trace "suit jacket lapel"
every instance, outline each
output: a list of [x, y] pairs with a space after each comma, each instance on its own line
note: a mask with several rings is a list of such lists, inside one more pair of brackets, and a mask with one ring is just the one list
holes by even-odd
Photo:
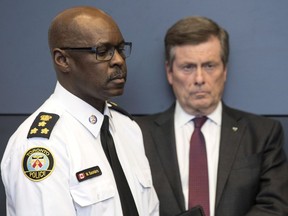
[[234, 161], [239, 147], [241, 138], [245, 129], [245, 125], [240, 121], [240, 117], [235, 115], [231, 109], [227, 107], [223, 103], [223, 109], [222, 122], [221, 131], [220, 150], [219, 154], [218, 173], [217, 181], [216, 202], [216, 207], [217, 207], [221, 198], [224, 189]]
[[[155, 121], [155, 127], [152, 135], [157, 149], [162, 149], [157, 152], [163, 165], [163, 168], [170, 183], [172, 189], [178, 201], [181, 210], [185, 211], [185, 204], [182, 187], [179, 168], [177, 160], [174, 126], [174, 104], [171, 108], [161, 115]], [[221, 134], [219, 158], [218, 169], [218, 174], [216, 194], [216, 209], [220, 200], [228, 178], [239, 147], [241, 138], [246, 127], [239, 115], [223, 104], [223, 109]]]
[[171, 108], [157, 119], [155, 121], [156, 126], [153, 134], [153, 138], [155, 141], [156, 148], [159, 149], [158, 153], [161, 161], [163, 165], [163, 168], [170, 183], [170, 185], [177, 200], [181, 210], [184, 211], [185, 207], [184, 196], [182, 191], [182, 187], [179, 168], [177, 158], [174, 127], [174, 104]]

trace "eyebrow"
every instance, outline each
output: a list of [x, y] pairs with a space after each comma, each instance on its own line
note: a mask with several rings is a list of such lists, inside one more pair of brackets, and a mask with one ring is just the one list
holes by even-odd
[[117, 46], [122, 44], [126, 42], [125, 41], [123, 38], [123, 40], [116, 44], [113, 44], [109, 42], [100, 42], [94, 45], [97, 46]]

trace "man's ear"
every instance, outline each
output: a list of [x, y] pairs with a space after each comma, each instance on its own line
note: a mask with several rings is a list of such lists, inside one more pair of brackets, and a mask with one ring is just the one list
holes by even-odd
[[166, 76], [168, 81], [171, 86], [173, 82], [173, 80], [172, 67], [168, 61], [166, 61], [165, 64]]
[[55, 66], [60, 70], [60, 71], [65, 73], [70, 71], [69, 60], [69, 58], [66, 52], [65, 51], [58, 48], [55, 48], [53, 51], [53, 58]]

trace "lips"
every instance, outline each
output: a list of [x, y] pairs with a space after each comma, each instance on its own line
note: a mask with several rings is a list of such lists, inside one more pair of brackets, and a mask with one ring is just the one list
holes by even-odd
[[110, 77], [109, 81], [112, 81], [117, 83], [121, 83], [126, 82], [126, 76], [117, 76], [113, 77]]
[[112, 72], [109, 78], [110, 81], [119, 80], [127, 81], [126, 80], [126, 72], [125, 72], [119, 68], [117, 67], [115, 71], [113, 71], [113, 74]]
[[207, 93], [206, 91], [195, 91], [197, 92], [193, 92], [193, 95], [196, 97], [200, 97], [198, 98], [203, 97], [208, 94]]
[[198, 91], [194, 92], [194, 94], [206, 94], [208, 92], [204, 91]]
[[126, 76], [122, 74], [117, 74], [115, 75], [114, 73], [114, 76], [110, 76], [109, 80], [107, 81], [109, 82], [116, 87], [117, 85], [117, 88], [123, 88], [126, 82]]
[[117, 78], [113, 79], [110, 81], [116, 84], [123, 84], [127, 81], [126, 80], [125, 78]]
[[112, 76], [109, 78], [112, 80], [121, 79], [125, 79], [126, 81], [126, 76], [125, 76], [121, 74], [122, 75], [118, 74], [120, 75]]

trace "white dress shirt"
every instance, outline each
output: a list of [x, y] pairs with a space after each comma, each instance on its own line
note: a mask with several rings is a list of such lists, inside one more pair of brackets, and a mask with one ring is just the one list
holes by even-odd
[[[210, 216], [214, 216], [215, 208], [216, 189], [217, 181], [218, 160], [219, 156], [220, 138], [221, 124], [222, 118], [222, 103], [220, 102], [214, 112], [207, 116], [208, 118], [202, 127], [201, 130], [205, 138], [207, 155], [208, 164], [209, 186]], [[174, 121], [177, 154], [183, 191], [184, 195], [186, 209], [188, 209], [189, 180], [189, 158], [190, 140], [194, 129], [194, 125], [192, 120], [195, 116], [190, 115], [185, 112], [177, 101], [176, 103]]]
[[[47, 101], [21, 125], [10, 139], [4, 154], [1, 164], [2, 177], [7, 197], [7, 216], [109, 216], [122, 216], [121, 204], [112, 170], [102, 148], [100, 137], [100, 130], [103, 120], [103, 115], [94, 108], [69, 92], [57, 83], [55, 91]], [[132, 193], [140, 216], [157, 216], [159, 209], [157, 196], [152, 185], [152, 179], [148, 162], [145, 155], [141, 131], [137, 124], [128, 117], [114, 110], [108, 108], [106, 103], [105, 112], [109, 117], [110, 131], [113, 137], [118, 156]], [[35, 147], [47, 149], [53, 156], [54, 165], [50, 175], [39, 181], [34, 181], [24, 176], [22, 160], [26, 151]], [[61, 116], [52, 130], [50, 138], [35, 137], [27, 139], [27, 135], [32, 124], [39, 112], [53, 113]], [[92, 167], [96, 167], [92, 173], [93, 177], [82, 181], [77, 180], [76, 174]], [[94, 175], [96, 169], [98, 174]]]

